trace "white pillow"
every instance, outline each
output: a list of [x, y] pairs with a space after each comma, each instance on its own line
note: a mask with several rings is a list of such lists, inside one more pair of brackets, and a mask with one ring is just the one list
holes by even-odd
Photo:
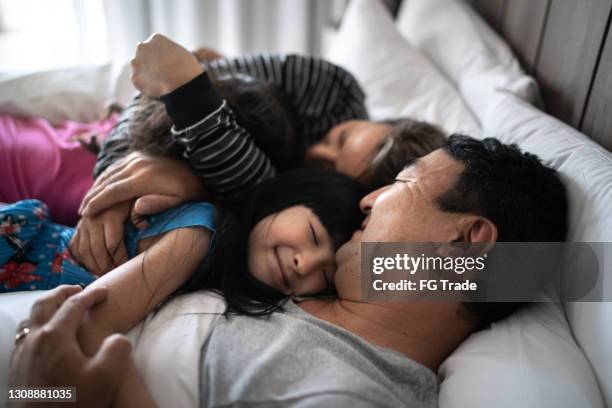
[[441, 365], [439, 373], [443, 380], [440, 389], [439, 401], [440, 407], [495, 407], [499, 408], [588, 407], [605, 407], [592, 371], [583, 353], [576, 345], [560, 305], [556, 303], [541, 303], [532, 305], [495, 324], [489, 329], [475, 333], [466, 341]]
[[479, 125], [467, 108], [456, 90], [420, 52], [404, 40], [393, 24], [392, 18], [382, 4], [377, 0], [352, 0], [346, 11], [341, 26], [330, 47], [329, 59], [353, 73], [364, 89], [367, 97], [366, 104], [372, 118], [376, 120], [399, 117], [409, 117], [434, 123], [442, 127], [448, 132], [462, 132], [474, 135], [480, 133]]
[[[567, 187], [570, 204], [570, 231], [568, 240], [574, 242], [612, 242], [612, 154], [590, 140], [586, 136], [510, 94], [498, 92], [484, 123], [485, 133], [498, 137], [501, 141], [516, 143], [525, 150], [532, 152], [555, 167], [561, 174]], [[608, 406], [612, 406], [612, 324], [612, 302], [593, 302], [589, 303], [566, 303], [565, 308], [574, 336], [591, 363]], [[612, 261], [607, 257], [599, 267], [604, 274], [602, 290], [604, 299], [612, 299]], [[574, 375], [587, 375], [582, 370]], [[569, 372], [576, 372], [575, 368], [568, 367]]]
[[[474, 334], [453, 353], [441, 367], [440, 407], [605, 407], [600, 388], [608, 405], [612, 404], [612, 328], [609, 323], [612, 319], [612, 303], [566, 303], [567, 319], [563, 308], [558, 302], [535, 305], [493, 325], [490, 329]], [[502, 142], [518, 144], [522, 149], [538, 155], [545, 162], [559, 171], [567, 187], [570, 204], [570, 233], [567, 240], [577, 242], [612, 242], [612, 155], [577, 131], [549, 116], [509, 92], [493, 92], [491, 96], [491, 104], [483, 122], [483, 134], [499, 138]], [[605, 280], [612, 281], [611, 265], [607, 265]]]
[[[219, 295], [205, 291], [201, 291], [176, 297], [156, 312], [150, 314], [127, 334], [133, 345], [132, 356], [140, 377], [159, 407], [194, 407], [199, 405], [199, 382], [200, 351], [214, 324], [225, 310], [225, 302]], [[27, 318], [34, 302], [47, 291], [27, 291], [0, 294], [0, 393], [5, 396], [8, 378], [9, 359], [13, 349], [16, 330], [19, 322]]]
[[457, 87], [474, 114], [482, 121], [487, 112], [495, 91], [500, 90], [509, 91], [530, 102], [539, 102], [539, 92], [535, 81], [524, 73], [517, 60], [508, 46], [482, 19], [468, 4], [461, 0], [409, 0], [402, 2], [396, 24], [403, 36], [421, 50], [440, 69], [448, 76]]
[[86, 122], [97, 120], [103, 114], [106, 103], [111, 95], [111, 67], [109, 63], [101, 66], [93, 66], [20, 73], [6, 73], [0, 74], [0, 112], [15, 115], [41, 117], [48, 119], [52, 124], [57, 124], [65, 120], [72, 120]]
[[105, 65], [89, 66], [42, 71], [30, 72], [0, 73], [0, 113], [22, 116], [42, 117], [48, 120], [53, 124], [58, 124], [66, 120], [71, 120], [85, 123], [99, 119], [105, 112], [106, 104], [111, 100], [126, 106], [136, 92], [130, 80], [130, 64]]
[[148, 315], [146, 319], [133, 328], [127, 335], [134, 347], [132, 355], [141, 380], [150, 392], [157, 405], [161, 407], [196, 407], [200, 404], [199, 386], [200, 374], [199, 376], [201, 350], [217, 319], [222, 318], [226, 305], [222, 297], [212, 292], [201, 291], [176, 297], [157, 311]]

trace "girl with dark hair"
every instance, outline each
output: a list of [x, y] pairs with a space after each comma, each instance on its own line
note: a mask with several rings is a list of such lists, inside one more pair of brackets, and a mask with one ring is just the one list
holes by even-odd
[[240, 204], [220, 210], [218, 218], [218, 241], [208, 270], [196, 274], [186, 286], [186, 291], [206, 287], [215, 289], [224, 295], [230, 312], [256, 315], [269, 313], [276, 309], [280, 300], [290, 295], [309, 295], [334, 292], [335, 251], [348, 240], [361, 223], [363, 216], [358, 207], [359, 200], [367, 193], [365, 187], [348, 177], [334, 171], [319, 169], [302, 169], [284, 173], [257, 186], [249, 192]]
[[[303, 169], [284, 173], [276, 178], [261, 183], [244, 195], [242, 200], [218, 208], [207, 202], [187, 204], [148, 218], [146, 227], [140, 230], [131, 225], [127, 226], [125, 239], [131, 259], [139, 250], [154, 251], [157, 237], [176, 229], [189, 228], [203, 228], [209, 231], [208, 245], [197, 253], [206, 259], [187, 283], [181, 282], [183, 292], [204, 288], [216, 290], [226, 297], [229, 311], [250, 314], [266, 314], [276, 309], [283, 298], [294, 295], [312, 295], [333, 291], [335, 249], [350, 239], [354, 230], [358, 229], [363, 217], [358, 208], [359, 199], [367, 192], [361, 184], [337, 172], [321, 169]], [[46, 289], [62, 284], [88, 285], [96, 280], [94, 276], [73, 261], [67, 248], [75, 229], [49, 223], [47, 209], [40, 201], [26, 200], [0, 209], [0, 234], [3, 240], [0, 244], [0, 282], [2, 291]], [[145, 285], [149, 266], [143, 260], [141, 265], [132, 263], [133, 267], [141, 267]], [[150, 300], [131, 295], [131, 302], [146, 304]]]

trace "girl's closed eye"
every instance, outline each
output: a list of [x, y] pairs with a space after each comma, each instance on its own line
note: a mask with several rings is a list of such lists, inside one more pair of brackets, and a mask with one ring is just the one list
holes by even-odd
[[252, 275], [261, 281], [287, 295], [296, 295], [317, 294], [328, 290], [331, 282], [326, 271], [332, 266], [335, 256], [330, 236], [327, 231], [313, 211], [305, 206], [301, 205], [289, 208], [265, 218], [257, 224], [251, 233], [249, 248], [250, 271]]
[[243, 198], [233, 212], [225, 212], [217, 221], [219, 228], [210, 274], [202, 273], [200, 287], [213, 287], [225, 295], [229, 312], [258, 315], [277, 310], [288, 296], [319, 295], [335, 291], [335, 251], [350, 239], [353, 232], [361, 224], [363, 217], [358, 204], [367, 191], [363, 185], [338, 172], [320, 169], [303, 169], [283, 173], [259, 185]]

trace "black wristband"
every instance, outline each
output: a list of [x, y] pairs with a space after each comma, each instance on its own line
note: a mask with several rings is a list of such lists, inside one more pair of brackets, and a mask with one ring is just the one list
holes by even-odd
[[210, 80], [207, 73], [203, 72], [192, 80], [169, 93], [160, 97], [166, 108], [167, 112], [172, 120], [177, 130], [181, 130], [198, 122], [219, 108], [222, 104], [223, 100]]

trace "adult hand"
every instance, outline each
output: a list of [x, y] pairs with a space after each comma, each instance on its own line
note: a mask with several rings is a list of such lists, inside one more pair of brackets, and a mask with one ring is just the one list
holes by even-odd
[[136, 89], [149, 96], [157, 98], [174, 90], [190, 81], [203, 72], [203, 68], [193, 54], [183, 47], [164, 36], [156, 33], [143, 42], [137, 44], [135, 55], [131, 61], [131, 79]]
[[94, 216], [85, 216], [80, 219], [70, 245], [70, 251], [74, 259], [84, 266], [93, 274], [100, 276], [127, 261], [128, 257], [124, 241], [124, 223], [130, 215], [131, 202], [122, 202], [111, 207]]
[[107, 208], [119, 203], [136, 199], [134, 209], [137, 214], [144, 215], [154, 214], [186, 202], [202, 199], [204, 195], [204, 190], [198, 177], [194, 175], [188, 165], [182, 161], [166, 158], [150, 156], [139, 152], [134, 152], [107, 169], [98, 179], [82, 201], [79, 213], [85, 216], [92, 216]]
[[[100, 348], [93, 356], [89, 357], [84, 354], [77, 340], [77, 330], [89, 310], [97, 304], [105, 300], [107, 293], [105, 288], [98, 288], [81, 292], [81, 288], [77, 286], [60, 286], [44, 295], [34, 304], [29, 319], [21, 324], [20, 336], [26, 336], [18, 339], [11, 360], [9, 376], [10, 387], [76, 387], [76, 407], [105, 407], [110, 405], [127, 365], [131, 349], [129, 341], [121, 335], [113, 335], [105, 339]], [[37, 406], [41, 404], [32, 403], [21, 406]], [[24, 327], [30, 331], [25, 333]]]

